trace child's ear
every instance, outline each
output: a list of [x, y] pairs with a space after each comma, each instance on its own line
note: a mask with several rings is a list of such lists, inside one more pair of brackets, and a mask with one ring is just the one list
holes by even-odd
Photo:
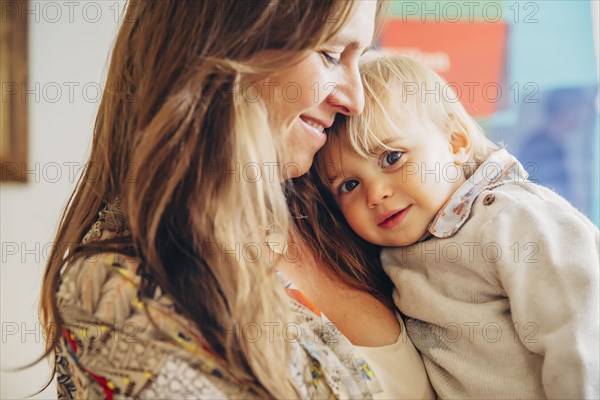
[[450, 118], [452, 122], [451, 126], [450, 143], [451, 150], [454, 155], [455, 161], [462, 164], [466, 163], [469, 159], [471, 148], [470, 138], [468, 134], [467, 127], [452, 114], [451, 113]]
[[450, 146], [456, 162], [463, 164], [468, 161], [470, 153], [470, 139], [467, 133], [463, 130], [457, 131], [456, 130], [451, 133], [450, 140]]

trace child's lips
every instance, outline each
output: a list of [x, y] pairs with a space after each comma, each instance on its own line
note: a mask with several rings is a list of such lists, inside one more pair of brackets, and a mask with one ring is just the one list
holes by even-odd
[[412, 206], [410, 205], [401, 209], [393, 210], [384, 214], [381, 218], [377, 226], [384, 228], [391, 228], [397, 226], [402, 222]]

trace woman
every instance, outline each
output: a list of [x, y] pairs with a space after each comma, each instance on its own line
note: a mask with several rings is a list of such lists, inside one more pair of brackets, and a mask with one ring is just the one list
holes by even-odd
[[240, 1], [131, 0], [112, 54], [106, 86], [95, 125], [92, 149], [88, 164], [64, 212], [44, 278], [40, 311], [50, 352], [55, 354], [60, 398], [117, 397], [280, 397], [369, 397], [346, 337], [332, 335], [309, 308], [290, 299], [274, 270], [283, 257], [276, 257], [264, 242], [273, 225], [287, 233], [289, 214], [280, 181], [306, 173], [336, 114], [358, 114], [364, 106], [357, 62], [373, 39], [383, 2], [334, 0]]

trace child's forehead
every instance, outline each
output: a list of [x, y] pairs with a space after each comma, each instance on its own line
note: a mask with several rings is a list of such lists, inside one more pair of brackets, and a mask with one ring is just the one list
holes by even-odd
[[339, 135], [333, 135], [328, 138], [325, 146], [318, 153], [317, 167], [320, 175], [324, 176], [329, 185], [343, 176], [343, 170], [342, 166], [346, 163], [342, 161], [346, 152], [351, 151], [349, 143]]
[[319, 152], [319, 156], [318, 163], [321, 173], [324, 173], [330, 183], [336, 180], [344, 177], [348, 169], [352, 169], [365, 159], [373, 159], [369, 156], [365, 157], [354, 149], [352, 145], [349, 141], [346, 135], [334, 135], [328, 139], [326, 144], [323, 149]]
[[414, 129], [415, 122], [410, 118], [402, 113], [389, 113], [386, 115], [373, 115], [366, 123], [358, 124], [351, 124], [343, 136], [343, 141], [352, 149], [356, 152], [365, 156], [373, 155], [374, 152], [390, 148], [390, 143], [407, 138]]

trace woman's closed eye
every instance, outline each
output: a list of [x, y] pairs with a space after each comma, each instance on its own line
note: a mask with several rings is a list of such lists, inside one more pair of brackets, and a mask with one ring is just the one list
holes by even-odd
[[322, 56], [324, 57], [328, 64], [333, 65], [339, 65], [341, 61], [341, 53], [322, 51], [321, 52]]
[[387, 151], [382, 154], [381, 159], [381, 165], [383, 168], [387, 168], [397, 163], [402, 157], [404, 153], [405, 152], [397, 151]]

